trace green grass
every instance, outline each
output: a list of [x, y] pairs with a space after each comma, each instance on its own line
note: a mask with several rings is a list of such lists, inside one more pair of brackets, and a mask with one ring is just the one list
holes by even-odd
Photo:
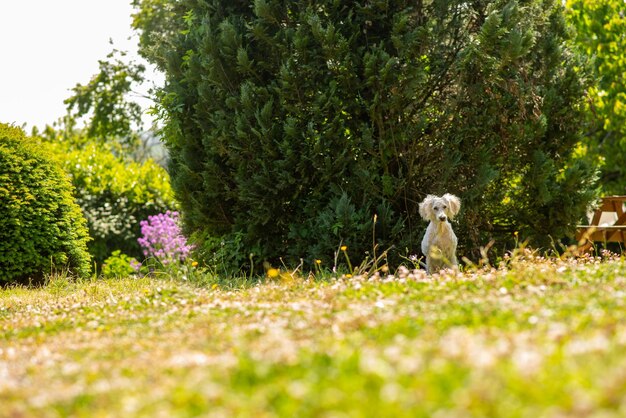
[[60, 275], [40, 289], [10, 288], [0, 290], [0, 416], [5, 417], [161, 417], [473, 417], [626, 417], [626, 260], [616, 258], [606, 261], [550, 261], [531, 257], [513, 261], [509, 268], [430, 277], [405, 271], [392, 277], [311, 280], [262, 283], [237, 289], [209, 286], [204, 287], [173, 279], [151, 278], [74, 282]]

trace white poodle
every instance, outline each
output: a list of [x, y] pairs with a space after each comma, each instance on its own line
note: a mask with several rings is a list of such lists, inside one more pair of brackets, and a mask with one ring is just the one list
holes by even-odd
[[419, 213], [423, 219], [430, 221], [421, 244], [422, 251], [426, 258], [426, 267], [429, 274], [437, 272], [445, 268], [452, 268], [458, 266], [458, 262], [456, 256], [457, 238], [449, 221], [459, 212], [461, 204], [459, 197], [449, 194], [445, 194], [441, 197], [433, 195], [427, 195], [425, 199], [419, 205]]

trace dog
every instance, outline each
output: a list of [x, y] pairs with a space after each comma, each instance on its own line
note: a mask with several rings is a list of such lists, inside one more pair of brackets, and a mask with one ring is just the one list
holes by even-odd
[[425, 220], [430, 221], [421, 244], [422, 253], [426, 256], [426, 269], [429, 274], [435, 273], [446, 268], [458, 268], [458, 262], [456, 256], [457, 238], [449, 221], [459, 212], [461, 206], [461, 202], [459, 198], [451, 194], [446, 193], [442, 196], [428, 195], [419, 205], [419, 212], [421, 217]]

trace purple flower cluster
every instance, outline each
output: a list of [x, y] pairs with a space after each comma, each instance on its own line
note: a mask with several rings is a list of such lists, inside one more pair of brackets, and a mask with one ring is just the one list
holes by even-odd
[[180, 261], [184, 261], [192, 249], [192, 246], [187, 245], [186, 239], [182, 234], [178, 221], [180, 215], [175, 211], [166, 211], [168, 212], [148, 217], [148, 220], [140, 221], [142, 236], [138, 240], [146, 257], [154, 257], [164, 265]]
[[129, 263], [131, 268], [136, 272], [140, 272], [142, 265], [143, 264], [134, 258], [132, 258]]

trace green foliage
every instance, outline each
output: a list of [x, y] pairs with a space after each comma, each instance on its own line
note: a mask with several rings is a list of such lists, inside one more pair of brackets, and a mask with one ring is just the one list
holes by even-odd
[[124, 278], [136, 273], [136, 270], [131, 266], [132, 258], [118, 250], [112, 252], [110, 256], [105, 260], [102, 266], [102, 275], [107, 278]]
[[106, 60], [99, 60], [99, 72], [86, 85], [78, 84], [72, 89], [74, 95], [65, 100], [70, 120], [75, 120], [88, 115], [86, 130], [86, 135], [104, 142], [118, 141], [127, 148], [133, 149], [139, 140], [136, 133], [142, 125], [142, 109], [138, 103], [128, 100], [128, 96], [133, 90], [133, 86], [143, 82], [144, 66], [133, 62], [127, 63], [122, 60], [126, 53], [115, 50], [108, 55]]
[[81, 276], [87, 275], [90, 270], [90, 259], [87, 249], [88, 234], [85, 220], [72, 195], [73, 188], [62, 169], [50, 154], [46, 153], [38, 143], [31, 138], [27, 138], [21, 129], [0, 123], [0, 282], [25, 282], [29, 279], [38, 280], [55, 268], [63, 269], [68, 268], [74, 273]]
[[589, 89], [589, 110], [588, 143], [590, 152], [602, 161], [601, 185], [607, 194], [624, 194], [626, 190], [626, 85], [623, 78], [626, 73], [626, 3], [622, 0], [567, 0], [568, 17], [576, 29], [575, 43], [591, 59], [596, 85]]
[[141, 260], [143, 256], [137, 239], [140, 235], [140, 222], [148, 217], [176, 207], [167, 172], [151, 160], [141, 163], [116, 156], [104, 145], [92, 142], [85, 142], [79, 149], [62, 142], [50, 143], [57, 155], [61, 155], [65, 170], [69, 173], [76, 190], [76, 198], [86, 218], [92, 240], [89, 244], [89, 250], [98, 264], [102, 263], [113, 251], [117, 250]]
[[165, 56], [168, 50], [173, 47], [172, 41], [175, 39], [177, 34], [184, 29], [185, 22], [179, 17], [186, 12], [185, 6], [179, 2], [167, 0], [132, 0], [132, 4], [135, 8], [136, 12], [133, 16], [133, 22], [132, 24], [135, 29], [141, 29], [139, 32], [140, 40], [139, 44], [140, 54], [146, 57], [150, 56], [154, 60], [159, 61], [159, 66], [163, 66], [166, 60]]
[[[236, 258], [245, 262], [250, 253], [269, 262], [329, 259], [340, 243], [347, 244], [358, 257], [377, 245], [384, 250], [394, 245], [399, 252], [416, 252], [425, 226], [418, 216], [418, 204], [427, 193], [452, 192], [464, 198], [457, 233], [461, 241], [461, 255], [472, 255], [493, 239], [500, 248], [511, 242], [516, 230], [539, 246], [571, 233], [593, 196], [594, 169], [573, 151], [580, 138], [585, 82], [581, 64], [567, 46], [568, 34], [560, 3], [548, 0], [456, 2], [373, 1], [364, 3], [258, 0], [253, 3], [212, 0], [140, 1], [135, 24], [142, 32], [142, 52], [166, 73], [166, 84], [160, 93], [165, 138], [171, 154], [171, 174], [188, 232], [207, 239], [209, 250], [218, 243], [239, 243], [243, 250]], [[158, 22], [172, 22], [165, 33], [157, 33]], [[156, 13], [156, 3], [168, 6], [163, 14]]]

